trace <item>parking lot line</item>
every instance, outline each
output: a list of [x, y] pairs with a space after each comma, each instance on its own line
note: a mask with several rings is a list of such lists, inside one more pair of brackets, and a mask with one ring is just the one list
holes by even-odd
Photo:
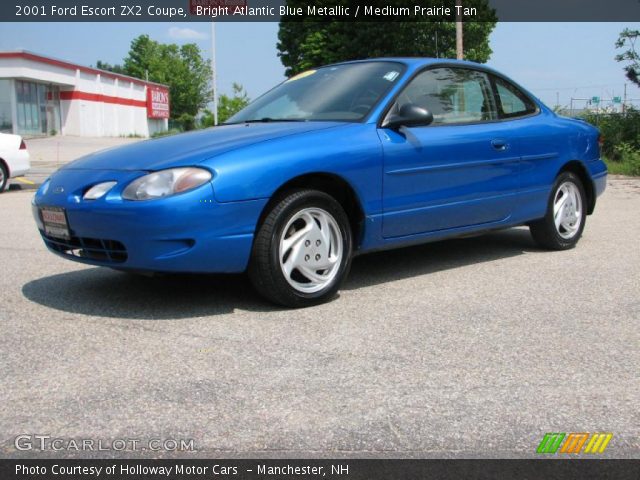
[[32, 181], [25, 178], [19, 177], [17, 177], [14, 179], [22, 183], [29, 185], [35, 185], [35, 182]]

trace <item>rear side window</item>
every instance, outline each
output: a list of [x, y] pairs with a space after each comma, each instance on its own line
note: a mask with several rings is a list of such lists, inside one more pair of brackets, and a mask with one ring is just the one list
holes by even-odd
[[536, 112], [538, 107], [522, 92], [509, 82], [497, 77], [491, 77], [495, 86], [499, 113], [501, 118], [515, 118], [528, 115]]

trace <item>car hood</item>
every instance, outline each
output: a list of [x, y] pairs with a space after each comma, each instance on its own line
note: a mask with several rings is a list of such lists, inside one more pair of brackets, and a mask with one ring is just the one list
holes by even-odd
[[274, 122], [272, 123], [257, 123], [228, 125], [172, 136], [138, 142], [125, 146], [100, 151], [81, 158], [66, 165], [63, 169], [106, 170], [138, 170], [151, 171], [198, 164], [207, 159], [227, 152], [262, 142], [313, 131], [333, 128], [345, 124], [338, 122]]

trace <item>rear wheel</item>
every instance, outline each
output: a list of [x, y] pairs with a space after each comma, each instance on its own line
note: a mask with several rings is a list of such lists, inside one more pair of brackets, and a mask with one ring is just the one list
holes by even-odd
[[571, 172], [563, 172], [557, 178], [552, 191], [544, 218], [531, 224], [530, 229], [534, 240], [542, 247], [554, 250], [564, 250], [574, 247], [580, 238], [584, 229], [586, 220], [586, 198], [583, 185], [578, 176]]
[[352, 239], [349, 221], [342, 207], [333, 197], [317, 190], [303, 190], [290, 193], [277, 203], [270, 211], [256, 234], [249, 269], [249, 276], [257, 291], [266, 298], [276, 303], [290, 307], [305, 307], [325, 302], [335, 295], [350, 268], [352, 249]]

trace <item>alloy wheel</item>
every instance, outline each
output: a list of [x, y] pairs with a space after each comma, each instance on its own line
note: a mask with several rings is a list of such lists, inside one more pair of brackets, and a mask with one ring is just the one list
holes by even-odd
[[580, 229], [582, 218], [582, 202], [580, 192], [578, 188], [573, 182], [567, 181], [560, 185], [557, 191], [554, 199], [553, 208], [554, 221], [558, 234], [565, 239], [570, 239], [574, 237]]
[[295, 213], [285, 226], [279, 244], [279, 260], [282, 271], [288, 283], [299, 292], [306, 293], [313, 293], [321, 291], [331, 283], [339, 271], [344, 251], [342, 236], [337, 222], [331, 214], [320, 208], [306, 208]]

